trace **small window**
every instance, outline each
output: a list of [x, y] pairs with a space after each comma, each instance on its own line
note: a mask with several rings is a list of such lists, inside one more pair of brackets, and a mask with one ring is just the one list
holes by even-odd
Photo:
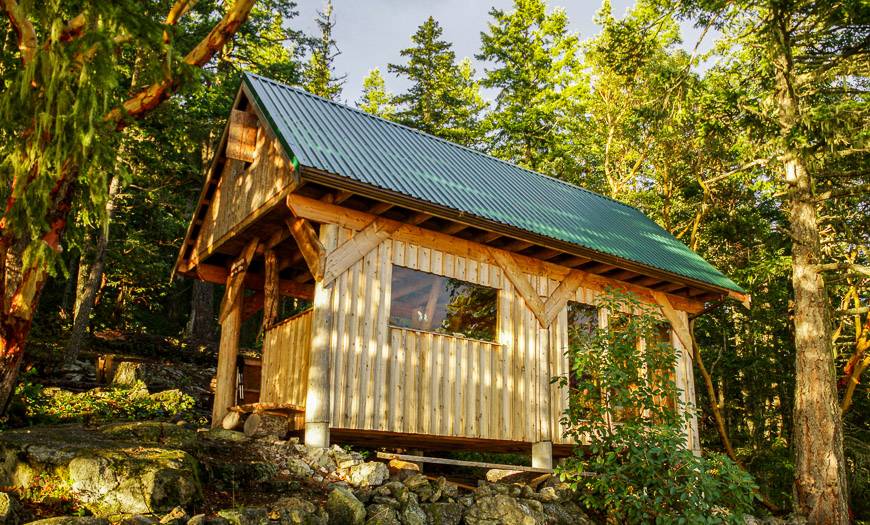
[[496, 330], [497, 290], [492, 288], [394, 265], [392, 276], [392, 290], [389, 322], [392, 326], [443, 333], [490, 341], [494, 341]]
[[[590, 337], [599, 326], [599, 312], [597, 307], [590, 305], [573, 301], [569, 301], [567, 305], [568, 315], [567, 323], [569, 346], [573, 351], [578, 351], [582, 346], [584, 339]], [[603, 402], [600, 385], [600, 380], [590, 371], [584, 371], [579, 377], [572, 364], [572, 370], [569, 376], [569, 386], [572, 390], [577, 389], [580, 383], [594, 386], [592, 391], [584, 391], [584, 398], [587, 402], [583, 409], [589, 411], [594, 409], [594, 403]]]

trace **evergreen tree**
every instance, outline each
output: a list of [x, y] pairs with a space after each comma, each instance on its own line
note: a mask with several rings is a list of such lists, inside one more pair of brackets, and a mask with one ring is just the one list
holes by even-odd
[[568, 19], [563, 9], [557, 9], [548, 14], [543, 0], [515, 0], [512, 12], [495, 9], [490, 10], [492, 20], [487, 31], [481, 34], [481, 50], [476, 58], [492, 63], [492, 69], [486, 69], [480, 84], [484, 87], [497, 89], [495, 108], [485, 121], [493, 140], [491, 153], [531, 169], [562, 176], [575, 170], [566, 164], [566, 138], [565, 127], [570, 116], [583, 113], [571, 107], [579, 99], [573, 91], [579, 88], [575, 82], [578, 66], [578, 37], [568, 31]]
[[366, 112], [383, 118], [392, 120], [395, 117], [396, 109], [393, 101], [394, 97], [386, 88], [385, 82], [378, 68], [373, 68], [366, 76], [363, 81], [363, 89], [361, 99], [357, 103], [357, 107]]
[[413, 46], [401, 51], [401, 56], [408, 58], [405, 64], [389, 64], [388, 70], [396, 75], [406, 77], [411, 83], [410, 89], [394, 98], [398, 108], [396, 115], [397, 121], [425, 132], [467, 145], [477, 142], [476, 123], [483, 105], [473, 78], [474, 71], [468, 63], [464, 70], [457, 64], [451, 43], [441, 39], [444, 30], [433, 17], [429, 17], [412, 36]]
[[332, 35], [336, 22], [333, 16], [333, 6], [331, 0], [327, 0], [324, 10], [318, 12], [317, 24], [320, 30], [320, 37], [313, 42], [309, 62], [305, 72], [304, 88], [315, 95], [334, 100], [336, 100], [341, 93], [346, 76], [334, 77], [334, 61], [340, 52]]

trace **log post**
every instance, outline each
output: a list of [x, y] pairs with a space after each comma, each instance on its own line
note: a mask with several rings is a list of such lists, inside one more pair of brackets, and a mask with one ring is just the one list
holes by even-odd
[[[305, 445], [324, 448], [329, 446], [330, 405], [329, 352], [330, 331], [332, 323], [331, 298], [334, 287], [333, 281], [327, 284], [322, 278], [316, 282], [314, 295], [311, 345], [305, 409]], [[331, 224], [322, 224], [320, 228], [320, 241], [327, 250], [333, 250], [337, 242], [338, 226]]]
[[234, 261], [229, 273], [220, 312], [220, 322], [221, 328], [214, 400], [211, 424], [213, 428], [220, 425], [230, 406], [235, 405], [237, 400], [236, 375], [239, 334], [242, 322], [242, 310], [244, 290], [244, 282], [248, 267], [256, 251], [258, 240], [254, 238], [245, 248], [239, 258]]

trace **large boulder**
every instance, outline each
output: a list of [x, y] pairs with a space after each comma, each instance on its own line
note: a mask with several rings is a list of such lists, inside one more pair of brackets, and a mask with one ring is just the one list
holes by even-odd
[[198, 479], [196, 461], [184, 451], [146, 446], [139, 440], [116, 439], [111, 432], [107, 434], [74, 426], [57, 426], [8, 431], [0, 434], [0, 485], [27, 489], [38, 483], [55, 482], [57, 486], [66, 488], [68, 497], [98, 516], [165, 513], [177, 506], [187, 506], [199, 500], [201, 491]]
[[336, 487], [330, 493], [327, 500], [326, 509], [329, 516], [329, 525], [363, 525], [366, 518], [366, 509], [363, 503], [356, 498], [352, 492], [342, 487]]
[[477, 498], [474, 503], [468, 510], [464, 517], [466, 525], [489, 525], [493, 524], [510, 525], [544, 525], [549, 522], [543, 512], [543, 506], [539, 501], [519, 499], [505, 494], [496, 494]]
[[386, 465], [380, 462], [364, 462], [353, 464], [347, 467], [338, 469], [337, 474], [354, 487], [369, 487], [381, 485], [389, 478], [389, 471]]
[[0, 525], [16, 525], [19, 523], [18, 510], [18, 502], [11, 494], [4, 492], [0, 492]]
[[109, 521], [103, 518], [75, 516], [59, 516], [30, 522], [26, 525], [109, 525]]
[[447, 502], [440, 502], [424, 504], [423, 507], [426, 513], [428, 520], [431, 525], [459, 525], [462, 519], [464, 512], [463, 506], [459, 503]]
[[110, 438], [158, 446], [164, 448], [176, 448], [190, 451], [195, 448], [197, 443], [197, 432], [177, 424], [153, 421], [134, 421], [132, 422], [121, 422], [104, 425], [99, 428], [100, 433]]

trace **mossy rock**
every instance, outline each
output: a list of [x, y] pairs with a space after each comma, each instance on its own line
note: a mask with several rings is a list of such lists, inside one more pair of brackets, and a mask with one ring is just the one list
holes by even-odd
[[133, 441], [140, 443], [168, 448], [175, 448], [190, 451], [195, 449], [198, 441], [196, 431], [175, 424], [153, 421], [140, 421], [136, 422], [124, 422], [108, 424], [100, 427], [99, 432], [114, 439]]

